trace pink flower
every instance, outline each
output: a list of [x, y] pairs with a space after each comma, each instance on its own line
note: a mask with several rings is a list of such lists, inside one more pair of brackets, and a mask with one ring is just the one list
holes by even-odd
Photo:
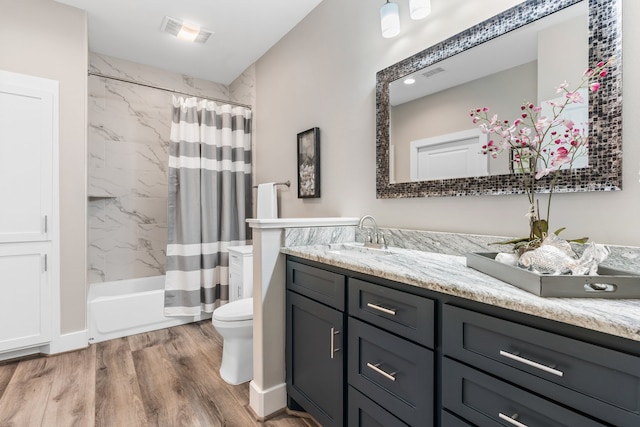
[[[591, 68], [589, 68], [584, 72], [584, 76], [589, 77], [590, 77], [594, 74], [594, 70]], [[602, 65], [598, 65], [599, 68]]]
[[550, 174], [552, 172], [556, 170], [555, 168], [544, 168], [539, 170], [538, 170], [535, 176], [535, 179], [539, 179]]
[[574, 122], [570, 120], [564, 120], [564, 125], [566, 128], [570, 130], [574, 128]]
[[594, 92], [598, 91], [601, 85], [599, 82], [595, 82], [590, 84], [590, 89], [593, 93]]
[[568, 87], [568, 83], [565, 81], [557, 88], [556, 92], [559, 93], [563, 92]]
[[599, 73], [599, 77], [601, 77], [601, 78], [606, 76], [608, 73], [609, 72], [605, 69], [603, 70]]
[[576, 91], [574, 92], [567, 92], [566, 97], [571, 103], [583, 103], [584, 99], [580, 93], [581, 92]]
[[559, 147], [555, 153], [554, 156], [551, 161], [551, 165], [556, 169], [557, 169], [562, 165], [570, 162], [571, 160], [569, 156], [569, 150], [566, 149], [568, 148], [563, 147]]

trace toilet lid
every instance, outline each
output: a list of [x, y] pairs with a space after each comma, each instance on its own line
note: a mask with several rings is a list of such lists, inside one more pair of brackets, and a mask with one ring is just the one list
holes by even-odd
[[226, 304], [214, 310], [213, 316], [216, 320], [225, 321], [232, 321], [249, 320], [253, 318], [253, 298], [244, 298], [246, 299], [237, 300]]

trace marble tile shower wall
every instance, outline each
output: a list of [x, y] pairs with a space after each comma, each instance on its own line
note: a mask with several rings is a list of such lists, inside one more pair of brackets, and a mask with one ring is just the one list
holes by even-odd
[[[160, 275], [165, 273], [167, 230], [167, 171], [170, 119], [171, 93], [142, 86], [89, 75], [88, 132], [88, 192], [89, 196], [88, 211], [89, 234], [88, 239], [89, 282], [91, 283]], [[229, 88], [225, 85], [192, 78], [101, 55], [90, 54], [90, 71], [219, 99], [229, 99]]]

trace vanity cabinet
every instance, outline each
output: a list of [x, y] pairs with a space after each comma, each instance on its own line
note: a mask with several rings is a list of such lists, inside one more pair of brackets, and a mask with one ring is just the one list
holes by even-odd
[[640, 426], [640, 357], [613, 350], [557, 334], [447, 304], [443, 304], [443, 375], [443, 407], [480, 426], [505, 425], [526, 426], [606, 426]]
[[[434, 357], [433, 350], [435, 321], [433, 300], [350, 277], [348, 283], [349, 302], [348, 307], [348, 384], [406, 424], [414, 426], [424, 425], [427, 420], [433, 425]], [[364, 425], [353, 422], [349, 425]]]
[[[286, 355], [287, 389], [290, 407], [300, 407], [309, 413], [323, 426], [342, 426], [347, 418], [348, 425], [369, 426], [415, 426], [433, 423], [434, 355], [434, 301], [290, 260], [287, 264], [287, 310]], [[349, 305], [345, 305], [345, 297], [348, 292]]]
[[640, 343], [546, 319], [349, 270], [289, 256], [287, 262], [287, 389], [291, 398], [323, 425], [375, 426], [510, 427], [601, 426], [640, 427]]
[[344, 426], [345, 392], [344, 386], [345, 370], [345, 354], [344, 350], [345, 324], [344, 304], [345, 300], [345, 277], [341, 275], [295, 262], [287, 262], [286, 322], [286, 383], [289, 407], [296, 408], [301, 407], [310, 414], [323, 426]]

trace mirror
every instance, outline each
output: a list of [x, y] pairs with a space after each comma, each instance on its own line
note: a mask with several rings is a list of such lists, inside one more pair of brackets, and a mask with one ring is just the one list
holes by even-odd
[[[414, 55], [377, 73], [376, 95], [377, 99], [377, 198], [387, 198], [522, 193], [520, 178], [510, 171], [508, 157], [489, 161], [480, 153], [480, 146], [467, 150], [474, 163], [454, 177], [437, 175], [452, 172], [448, 169], [427, 180], [415, 180], [426, 178], [409, 159], [411, 150], [415, 154], [424, 146], [439, 147], [432, 142], [444, 140], [465, 144], [477, 141], [479, 132], [469, 120], [468, 110], [480, 106], [505, 106], [504, 112], [497, 111], [500, 117], [510, 117], [523, 100], [547, 100], [554, 97], [557, 85], [565, 79], [576, 83], [588, 65], [613, 57], [617, 58], [601, 89], [588, 95], [588, 107], [583, 114], [588, 120], [590, 142], [588, 166], [560, 172], [554, 192], [619, 190], [621, 185], [621, 0], [615, 0], [604, 5], [592, 0], [545, 0], [536, 2], [527, 1], [436, 45]], [[558, 66], [550, 49], [545, 49], [544, 37], [537, 42], [538, 34], [546, 33], [554, 44], [553, 30], [562, 24], [562, 50], [554, 54], [562, 56], [562, 63], [574, 65], [570, 70]], [[431, 80], [430, 94], [420, 100], [413, 84], [410, 91], [402, 82], [408, 77]], [[512, 88], [504, 91], [504, 82], [509, 80], [519, 81], [519, 92]], [[515, 92], [514, 99], [499, 94], [490, 81], [499, 81], [502, 94]], [[567, 33], [582, 35], [575, 39], [573, 48], [567, 49]], [[547, 189], [551, 180], [544, 178], [538, 181], [539, 191]], [[510, 64], [499, 64], [495, 56], [510, 58]], [[532, 83], [528, 85], [521, 84], [523, 75], [530, 75]], [[567, 32], [568, 21], [579, 30]], [[526, 42], [524, 36], [534, 33], [534, 41]], [[575, 55], [575, 59], [567, 60], [567, 51]], [[522, 48], [526, 43], [534, 46], [529, 50]], [[536, 59], [538, 45], [543, 55]], [[477, 72], [475, 76], [469, 76], [470, 69]], [[454, 93], [463, 93], [462, 97], [455, 98]], [[494, 53], [487, 56], [483, 49]], [[481, 84], [472, 81], [480, 77]], [[518, 46], [517, 55], [512, 46]]]

